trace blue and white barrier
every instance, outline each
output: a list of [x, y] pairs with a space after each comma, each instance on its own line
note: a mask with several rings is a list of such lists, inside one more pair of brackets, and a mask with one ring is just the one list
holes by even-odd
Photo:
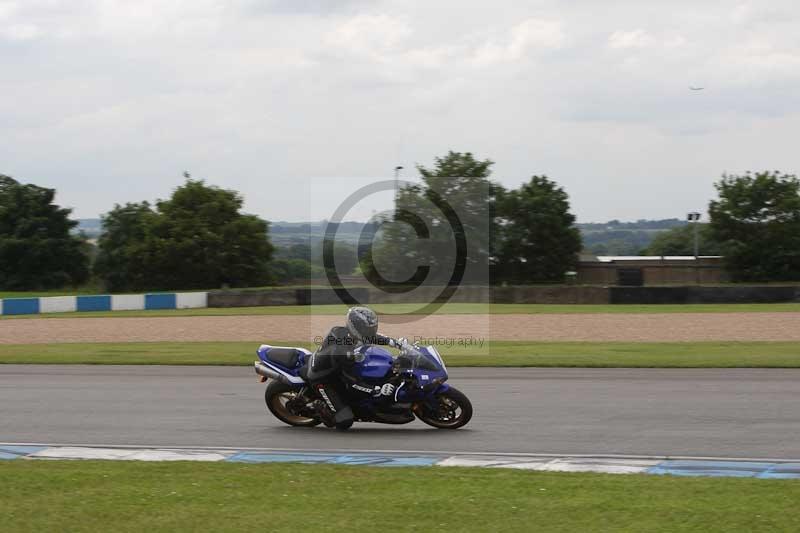
[[56, 313], [104, 311], [143, 310], [202, 308], [207, 307], [208, 299], [208, 292], [187, 292], [185, 293], [162, 293], [119, 295], [97, 295], [42, 297], [28, 298], [12, 298], [0, 300], [0, 315], [21, 315], [45, 313]]

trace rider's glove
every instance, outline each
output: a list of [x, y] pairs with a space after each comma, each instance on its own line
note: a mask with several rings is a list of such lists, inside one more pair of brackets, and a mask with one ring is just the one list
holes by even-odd
[[403, 337], [398, 339], [399, 348], [401, 352], [406, 352], [410, 350], [413, 346], [412, 345], [408, 340], [407, 338]]
[[395, 390], [395, 385], [390, 383], [386, 383], [381, 387], [375, 387], [375, 391], [374, 396], [390, 396], [394, 394]]

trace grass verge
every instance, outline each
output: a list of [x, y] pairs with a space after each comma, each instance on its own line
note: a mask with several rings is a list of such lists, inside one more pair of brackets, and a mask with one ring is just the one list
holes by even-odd
[[[449, 367], [474, 366], [483, 367], [597, 367], [684, 368], [723, 368], [748, 367], [800, 368], [800, 342], [747, 342], [651, 343], [597, 343], [579, 342], [547, 343], [504, 341], [490, 341], [483, 345], [438, 347]], [[251, 365], [255, 357], [255, 350], [260, 342], [249, 342], [77, 343], [0, 345], [0, 363], [35, 364], [160, 364], [183, 365]], [[283, 342], [275, 341], [274, 345], [302, 346], [313, 350], [313, 344], [288, 341]]]
[[[708, 313], [775, 312], [800, 312], [800, 303], [756, 304], [698, 304], [676, 305], [599, 305], [583, 304], [577, 305], [541, 304], [490, 304], [468, 303], [448, 303], [437, 309], [435, 314], [617, 314]], [[64, 313], [48, 313], [36, 315], [1, 315], [0, 319], [64, 318], [109, 317], [161, 317], [184, 316], [231, 316], [254, 315], [343, 315], [348, 306], [344, 305], [313, 305], [311, 306], [283, 306], [185, 309], [171, 310], [82, 312]], [[390, 314], [430, 314], [424, 310], [424, 304], [375, 304], [370, 306], [379, 313]]]
[[137, 463], [102, 461], [14, 461], [0, 463], [0, 484], [4, 489], [0, 507], [5, 532], [28, 531], [296, 531], [299, 523], [309, 531], [372, 531], [381, 524], [395, 531], [795, 531], [800, 530], [800, 485], [797, 481], [723, 478], [685, 478], [661, 476], [531, 472], [495, 469], [429, 468], [392, 468], [315, 465], [252, 465], [228, 463]]

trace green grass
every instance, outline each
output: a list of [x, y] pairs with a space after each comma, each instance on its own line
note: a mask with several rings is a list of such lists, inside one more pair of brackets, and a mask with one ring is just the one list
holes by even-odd
[[[0, 299], [7, 298], [21, 298], [63, 296], [122, 294], [131, 294], [131, 292], [113, 293], [106, 290], [100, 283], [94, 285], [90, 284], [82, 287], [44, 290], [12, 291], [0, 291]], [[229, 290], [237, 292], [254, 292], [280, 290], [309, 289], [329, 289], [331, 285], [319, 284], [314, 284], [310, 285], [289, 285], [253, 287], [230, 289]], [[213, 292], [222, 290], [220, 289], [188, 289], [186, 290], [161, 290], [139, 291], [138, 293], [147, 293], [151, 294], [160, 293], [187, 292]]]
[[352, 531], [551, 531], [714, 531], [800, 531], [800, 481], [774, 480], [513, 471], [501, 469], [429, 468], [390, 468], [318, 465], [253, 465], [229, 463], [155, 463], [100, 461], [0, 461], [0, 514], [5, 532], [31, 531], [114, 532], [169, 531]]
[[[515, 367], [600, 367], [709, 368], [754, 367], [800, 368], [800, 343], [780, 342], [622, 343], [600, 343], [578, 342], [550, 343], [503, 341], [488, 341], [484, 346], [438, 346], [449, 367], [474, 366]], [[0, 363], [35, 364], [163, 364], [186, 365], [251, 365], [255, 358], [255, 351], [260, 342], [250, 342], [79, 343], [0, 345]], [[313, 350], [313, 344], [293, 341], [270, 341], [275, 345], [303, 346]]]
[[[33, 291], [0, 291], [0, 299], [25, 298], [45, 297], [68, 296], [101, 295], [105, 295], [112, 294], [97, 287], [88, 286], [74, 289], [49, 290]], [[196, 290], [187, 290], [185, 291], [147, 291], [148, 294], [170, 293], [177, 292], [207, 292]]]
[[[697, 313], [782, 312], [800, 312], [800, 303], [752, 304], [701, 304], [679, 305], [569, 305], [547, 304], [498, 304], [448, 303], [439, 308], [435, 314], [620, 314]], [[75, 313], [54, 313], [35, 315], [3, 315], [0, 319], [109, 317], [210, 316], [273, 315], [308, 315], [312, 314], [333, 315], [344, 314], [347, 305], [313, 305], [311, 306], [279, 306], [257, 307], [214, 308], [170, 310], [89, 312]], [[416, 314], [420, 312], [424, 304], [376, 304], [370, 306], [379, 313], [394, 314]]]
[[77, 289], [52, 290], [36, 291], [0, 291], [0, 299], [17, 298], [48, 297], [99, 294], [98, 290], [90, 288], [81, 288]]

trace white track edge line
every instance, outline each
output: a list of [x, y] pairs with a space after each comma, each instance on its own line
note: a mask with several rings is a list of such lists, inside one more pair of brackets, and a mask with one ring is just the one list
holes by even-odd
[[212, 450], [216, 451], [311, 454], [360, 454], [377, 455], [384, 454], [407, 455], [462, 456], [556, 458], [602, 459], [661, 460], [693, 460], [747, 462], [798, 463], [800, 459], [772, 458], [713, 457], [709, 456], [608, 454], [545, 453], [505, 452], [480, 452], [429, 450], [374, 450], [352, 449], [314, 449], [206, 446], [146, 445], [104, 444], [46, 443], [20, 443], [0, 442], [0, 446], [72, 447], [95, 448], [126, 449], [194, 450], [199, 451]]

